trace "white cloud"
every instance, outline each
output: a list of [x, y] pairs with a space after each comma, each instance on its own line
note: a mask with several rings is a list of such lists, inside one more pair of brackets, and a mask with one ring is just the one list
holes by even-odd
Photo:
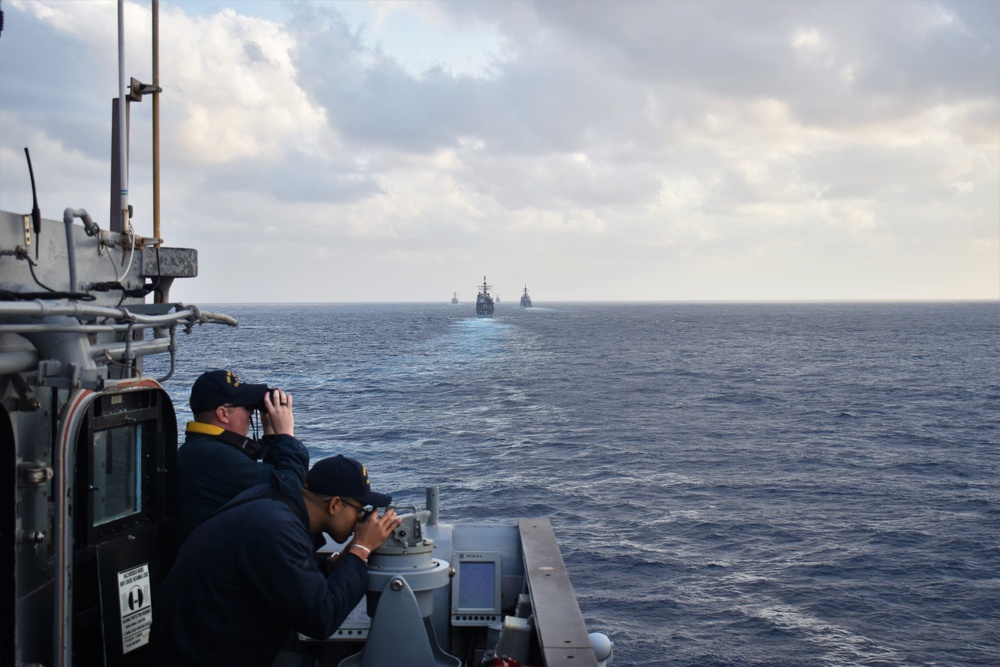
[[252, 158], [274, 163], [291, 150], [312, 152], [325, 127], [325, 112], [311, 102], [303, 89], [293, 61], [294, 41], [282, 26], [272, 21], [242, 16], [228, 9], [209, 17], [189, 17], [174, 9], [161, 19], [161, 69], [172, 75], [166, 90], [164, 105], [177, 116], [178, 155], [193, 162], [222, 163]]
[[[399, 300], [443, 299], [487, 273], [500, 292], [513, 295], [528, 281], [536, 299], [861, 298], [1000, 298], [1000, 11], [995, 3], [633, 2], [626, 7], [592, 2], [312, 2], [291, 4], [163, 2], [160, 17], [165, 235], [172, 244], [199, 247], [203, 276], [175, 289], [226, 301], [249, 291], [262, 300], [295, 291], [302, 300]], [[105, 177], [96, 166], [107, 160], [108, 111], [115, 92], [115, 3], [5, 2], [8, 20], [0, 45], [0, 206], [19, 210], [27, 194], [18, 152], [31, 143], [44, 200], [57, 211]], [[149, 108], [133, 108], [132, 189], [139, 216], [148, 216]], [[130, 75], [149, 80], [149, 5], [126, 2]], [[258, 283], [238, 294], [224, 277], [250, 262], [281, 268], [247, 277]], [[107, 193], [97, 193], [93, 207], [106, 208]], [[935, 267], [923, 274], [910, 268], [916, 263]]]

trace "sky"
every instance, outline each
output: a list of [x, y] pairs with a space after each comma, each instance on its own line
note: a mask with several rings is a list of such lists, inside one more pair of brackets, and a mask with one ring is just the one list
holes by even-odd
[[[768, 301], [1000, 299], [1000, 2], [989, 0], [799, 2], [648, 0], [391, 1], [163, 0], [159, 1], [162, 235], [167, 246], [198, 248], [199, 278], [175, 282], [170, 298], [187, 303], [276, 302], [420, 302], [473, 301], [484, 276], [502, 300], [514, 302], [526, 285], [536, 305], [560, 301]], [[58, 220], [66, 207], [85, 208], [105, 228], [109, 209], [111, 101], [118, 93], [117, 3], [100, 0], [0, 0], [6, 21], [0, 39], [0, 210], [29, 212], [32, 192], [23, 148], [30, 148], [42, 214]], [[151, 109], [148, 98], [131, 108], [130, 198], [137, 234], [152, 236]], [[124, 2], [126, 75], [151, 83], [151, 0]]]

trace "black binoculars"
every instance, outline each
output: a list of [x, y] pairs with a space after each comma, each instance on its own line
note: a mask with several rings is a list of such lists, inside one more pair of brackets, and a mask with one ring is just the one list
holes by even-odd
[[[257, 410], [263, 414], [267, 414], [267, 409], [266, 404], [264, 399], [262, 398], [261, 402], [254, 407], [255, 410]], [[271, 396], [272, 404], [277, 404], [278, 402], [273, 393], [277, 389], [268, 387], [265, 393], [265, 396], [269, 395]]]

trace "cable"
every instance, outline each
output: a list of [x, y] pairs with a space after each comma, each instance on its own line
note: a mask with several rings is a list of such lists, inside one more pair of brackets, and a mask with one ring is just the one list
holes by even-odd
[[35, 272], [35, 262], [30, 259], [30, 257], [24, 257], [28, 261], [30, 272], [36, 284], [38, 285], [48, 292], [53, 293], [56, 291], [43, 283], [39, 280]]
[[13, 292], [6, 290], [0, 290], [0, 300], [8, 301], [44, 299], [74, 299], [84, 301], [92, 301], [96, 298], [88, 293], [57, 291], [41, 282], [35, 272], [36, 262], [28, 255], [26, 250], [18, 246], [13, 253], [16, 258], [27, 261], [33, 279], [37, 285], [47, 291], [43, 292]]
[[127, 232], [129, 249], [129, 258], [124, 275], [118, 280], [123, 283], [131, 269], [134, 257], [135, 243], [135, 232], [130, 220], [127, 221], [128, 228]]
[[[33, 205], [31, 214], [33, 229], [36, 239], [36, 260], [38, 259], [40, 243], [39, 239], [41, 227], [41, 213], [38, 205], [37, 192], [31, 159], [28, 147], [24, 148], [28, 166], [33, 198]], [[2, 12], [0, 12], [0, 30], [2, 30]]]
[[54, 291], [48, 292], [14, 292], [0, 289], [0, 301], [24, 301], [41, 300], [72, 299], [80, 301], [91, 301], [95, 300], [95, 296], [84, 293], [78, 293]]

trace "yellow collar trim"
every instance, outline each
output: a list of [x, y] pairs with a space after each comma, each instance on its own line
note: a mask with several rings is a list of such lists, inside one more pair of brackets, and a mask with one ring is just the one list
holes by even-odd
[[218, 435], [224, 432], [224, 429], [218, 426], [194, 421], [187, 422], [185, 433], [195, 433], [213, 435]]

